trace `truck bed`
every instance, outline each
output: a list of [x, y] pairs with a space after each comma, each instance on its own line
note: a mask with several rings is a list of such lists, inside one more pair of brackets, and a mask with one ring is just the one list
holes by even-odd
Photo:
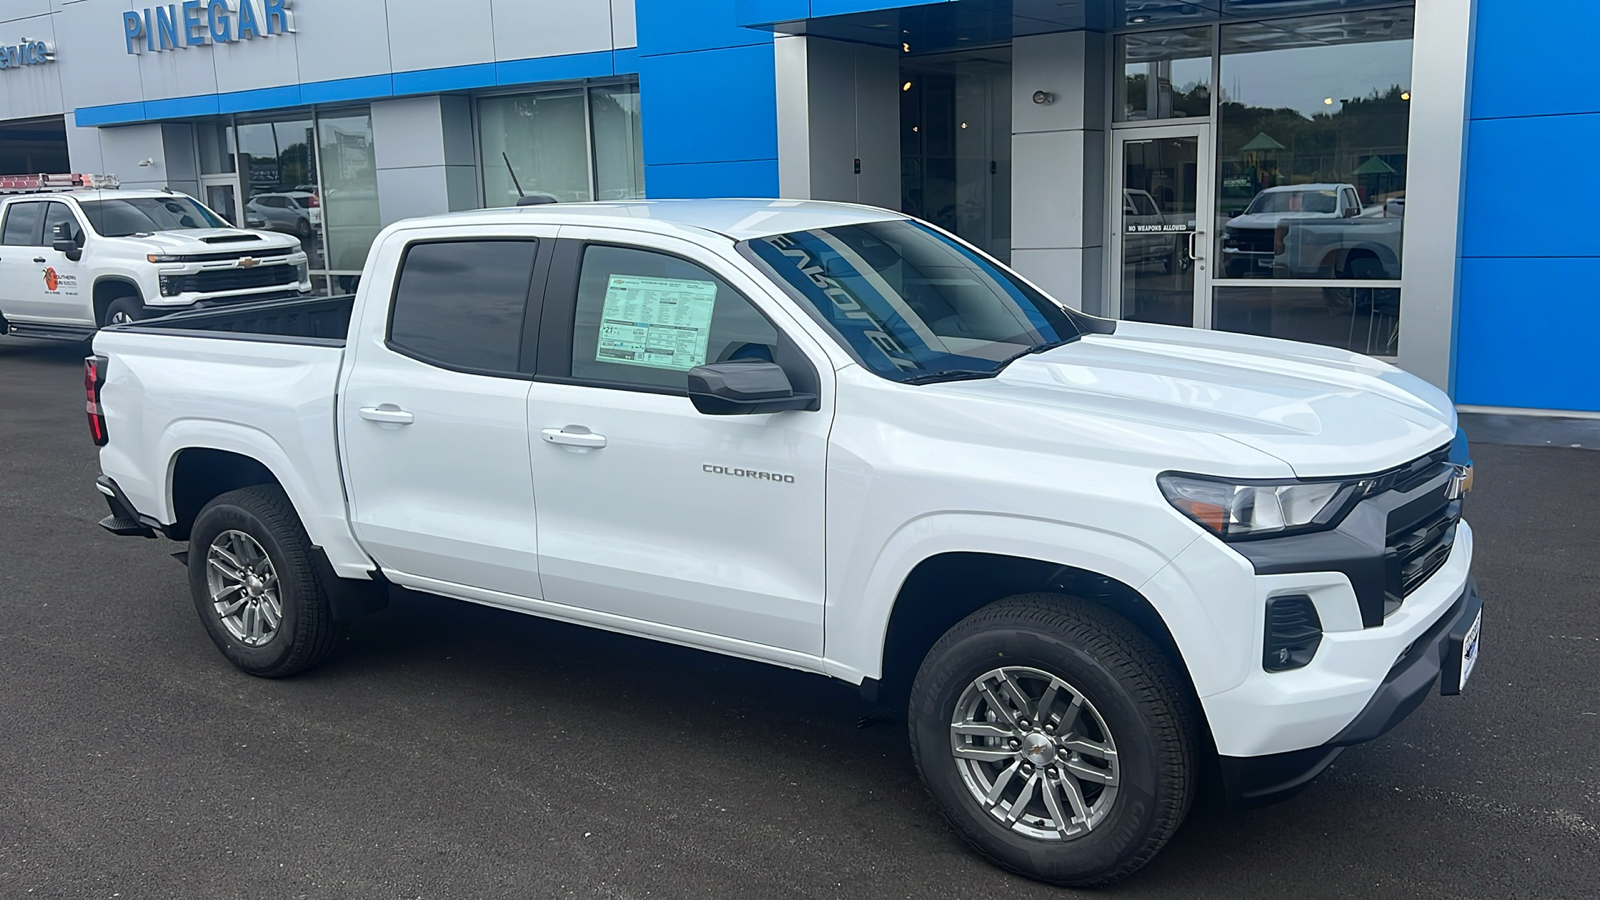
[[229, 305], [177, 313], [124, 326], [118, 329], [137, 332], [154, 331], [165, 334], [202, 333], [205, 337], [343, 346], [348, 332], [355, 295], [327, 297], [279, 299]]

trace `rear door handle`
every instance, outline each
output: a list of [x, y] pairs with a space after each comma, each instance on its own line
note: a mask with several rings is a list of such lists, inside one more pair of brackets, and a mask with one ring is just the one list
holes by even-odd
[[359, 409], [359, 416], [366, 420], [382, 424], [407, 425], [414, 423], [414, 415], [392, 404], [383, 404], [376, 407], [363, 407]]
[[586, 431], [572, 431], [556, 428], [545, 428], [541, 433], [544, 441], [553, 444], [586, 449], [597, 449], [605, 447], [607, 443], [605, 436]]
[[45, 263], [47, 260], [43, 257], [35, 257], [33, 260], [34, 263]]

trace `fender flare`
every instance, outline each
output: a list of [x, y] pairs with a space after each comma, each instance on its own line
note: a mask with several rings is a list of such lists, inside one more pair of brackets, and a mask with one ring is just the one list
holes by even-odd
[[[1023, 558], [1082, 570], [1117, 580], [1145, 598], [1170, 632], [1196, 689], [1203, 693], [1235, 678], [1231, 673], [1218, 678], [1197, 668], [1190, 661], [1204, 657], [1203, 647], [1234, 644], [1239, 637], [1226, 634], [1205, 608], [1184, 593], [1167, 590], [1164, 584], [1151, 584], [1179, 555], [1201, 538], [1197, 534], [1168, 549], [1107, 530], [1053, 520], [971, 512], [950, 512], [923, 516], [904, 524], [885, 542], [859, 593], [832, 584], [825, 623], [826, 673], [853, 683], [882, 678], [888, 630], [903, 584], [920, 563], [942, 554], [968, 552]], [[841, 594], [852, 599], [848, 605], [837, 603]]]
[[159, 439], [158, 458], [166, 460], [164, 480], [160, 497], [161, 508], [154, 514], [164, 524], [176, 524], [175, 493], [176, 466], [180, 455], [186, 450], [203, 449], [232, 453], [256, 461], [268, 470], [284, 490], [299, 516], [313, 545], [322, 549], [335, 573], [341, 577], [368, 579], [377, 566], [360, 547], [350, 529], [344, 502], [342, 485], [334, 485], [335, 502], [318, 505], [314, 498], [327, 495], [325, 488], [307, 483], [280, 444], [269, 434], [253, 427], [215, 420], [190, 418], [173, 421]]

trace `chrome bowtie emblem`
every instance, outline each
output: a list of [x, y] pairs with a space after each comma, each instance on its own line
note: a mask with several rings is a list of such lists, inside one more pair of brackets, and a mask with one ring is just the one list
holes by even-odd
[[1471, 489], [1473, 478], [1473, 471], [1470, 465], [1451, 464], [1454, 471], [1446, 490], [1447, 500], [1457, 500]]
[[238, 260], [236, 264], [238, 268], [251, 268], [259, 264], [257, 259], [250, 257], [243, 257]]

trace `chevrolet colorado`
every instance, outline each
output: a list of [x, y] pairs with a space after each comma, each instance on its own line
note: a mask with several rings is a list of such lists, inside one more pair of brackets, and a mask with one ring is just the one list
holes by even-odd
[[1091, 318], [1061, 304], [953, 235], [884, 209], [808, 201], [707, 200], [545, 205], [401, 221], [379, 235], [354, 297], [272, 302], [186, 313], [101, 330], [86, 365], [87, 406], [113, 533], [186, 541], [192, 603], [219, 650], [246, 673], [281, 678], [324, 660], [346, 620], [383, 605], [391, 585], [825, 674], [905, 704], [912, 751], [927, 787], [955, 828], [987, 859], [1057, 885], [1108, 884], [1147, 863], [1183, 821], [1202, 773], [1219, 770], [1228, 796], [1246, 803], [1285, 795], [1315, 776], [1345, 747], [1382, 735], [1432, 692], [1459, 693], [1476, 659], [1482, 606], [1470, 574], [1474, 537], [1460, 510], [1472, 469], [1444, 393], [1393, 366], [1349, 352], [1255, 337]]

